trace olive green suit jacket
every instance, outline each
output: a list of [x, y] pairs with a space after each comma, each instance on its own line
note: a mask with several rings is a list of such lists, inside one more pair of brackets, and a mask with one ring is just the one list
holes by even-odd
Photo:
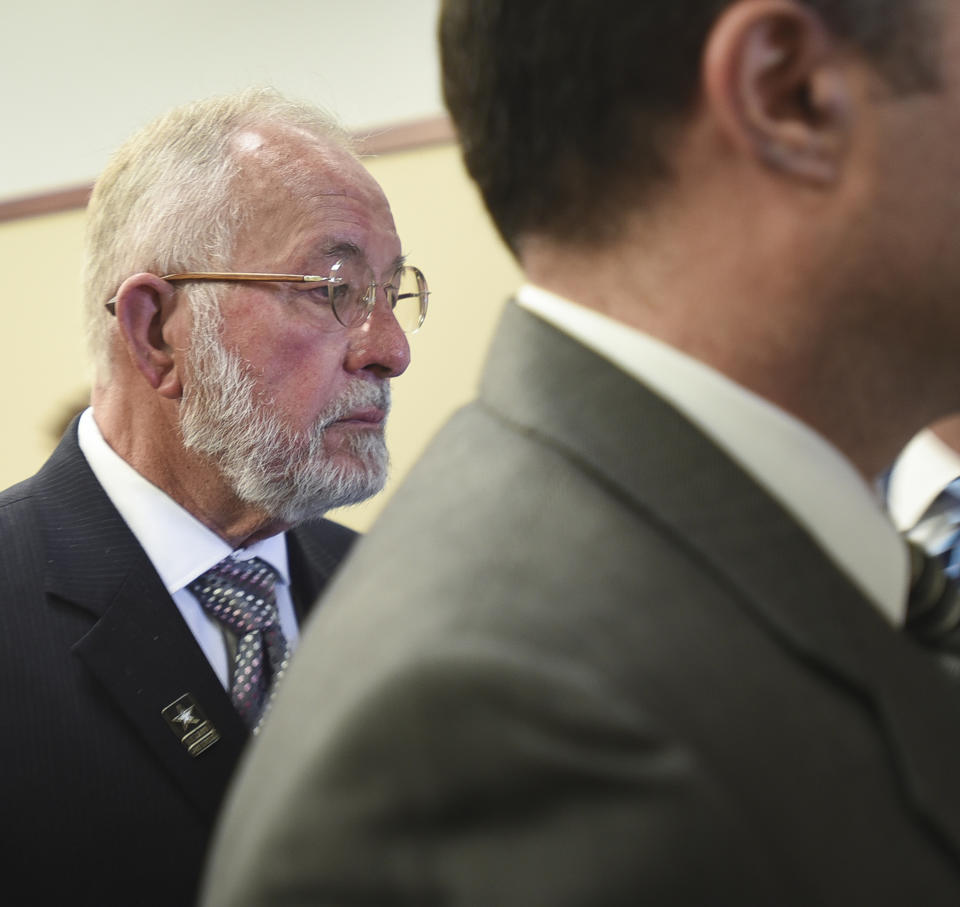
[[217, 849], [208, 870], [206, 907], [427, 904], [484, 907], [635, 905], [851, 907], [960, 905], [960, 691], [932, 657], [890, 626], [786, 511], [675, 409], [601, 358], [517, 306], [509, 306], [492, 349], [479, 398], [444, 428], [336, 581], [324, 608], [310, 627], [265, 734], [254, 747], [220, 825]]

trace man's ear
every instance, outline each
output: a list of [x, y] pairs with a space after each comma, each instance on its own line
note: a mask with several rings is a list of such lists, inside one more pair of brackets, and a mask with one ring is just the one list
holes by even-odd
[[182, 395], [182, 385], [179, 373], [176, 343], [173, 336], [175, 331], [171, 320], [176, 312], [173, 286], [156, 275], [148, 273], [139, 273], [126, 279], [117, 293], [115, 310], [120, 334], [131, 362], [161, 396], [176, 400]]
[[719, 17], [709, 35], [704, 56], [703, 85], [707, 101], [723, 132], [734, 146], [771, 169], [811, 184], [827, 185], [838, 180], [850, 142], [854, 86], [837, 41], [814, 11], [791, 0], [738, 0]]

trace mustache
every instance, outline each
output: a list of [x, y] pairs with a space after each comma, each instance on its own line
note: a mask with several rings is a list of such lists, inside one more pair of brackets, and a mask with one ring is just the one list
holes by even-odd
[[361, 379], [355, 379], [343, 394], [326, 407], [315, 420], [312, 430], [314, 434], [321, 433], [332, 424], [343, 419], [360, 410], [375, 408], [382, 410], [385, 415], [389, 413], [391, 406], [391, 391], [388, 381], [373, 381]]

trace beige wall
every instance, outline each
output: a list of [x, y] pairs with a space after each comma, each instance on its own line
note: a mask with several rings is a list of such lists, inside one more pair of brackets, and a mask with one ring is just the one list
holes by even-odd
[[[358, 529], [366, 528], [430, 437], [456, 406], [473, 396], [482, 359], [502, 303], [519, 283], [519, 270], [495, 234], [452, 144], [422, 150], [391, 154], [366, 162], [390, 198], [406, 254], [426, 273], [432, 293], [428, 321], [411, 340], [412, 363], [406, 375], [394, 382], [394, 409], [387, 435], [393, 457], [392, 477], [384, 493], [365, 504], [336, 513], [335, 517]], [[5, 356], [0, 359], [0, 381], [4, 390], [2, 415], [6, 440], [0, 449], [0, 488], [35, 472], [51, 450], [64, 413], [81, 402], [89, 384], [79, 313], [82, 212], [68, 213], [0, 224], [0, 328], [5, 338]]]
[[1, 400], [4, 443], [0, 449], [0, 486], [6, 486], [36, 470], [52, 448], [55, 433], [67, 409], [80, 401], [89, 386], [79, 307], [82, 212], [67, 213], [0, 224], [0, 331], [5, 339], [4, 354], [0, 359], [0, 385], [5, 389]]

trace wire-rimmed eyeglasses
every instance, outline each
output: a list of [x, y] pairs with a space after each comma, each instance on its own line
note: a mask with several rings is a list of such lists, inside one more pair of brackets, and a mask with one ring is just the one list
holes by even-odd
[[[414, 333], [422, 326], [427, 313], [429, 290], [423, 273], [415, 266], [405, 265], [398, 268], [391, 279], [385, 283], [377, 283], [369, 266], [359, 260], [341, 259], [334, 264], [326, 276], [273, 273], [237, 272], [187, 272], [165, 275], [161, 279], [170, 282], [190, 281], [273, 282], [301, 284], [297, 289], [309, 294], [311, 300], [319, 306], [328, 307], [339, 324], [349, 328], [359, 326], [367, 320], [375, 307], [378, 287], [383, 288], [388, 303], [401, 328], [407, 333]], [[116, 295], [104, 305], [115, 316]]]

